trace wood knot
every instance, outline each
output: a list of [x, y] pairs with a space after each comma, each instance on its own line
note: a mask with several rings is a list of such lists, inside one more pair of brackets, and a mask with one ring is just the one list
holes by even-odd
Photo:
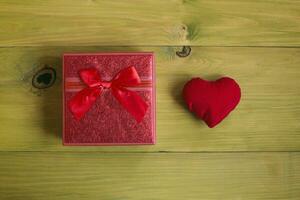
[[183, 46], [182, 50], [180, 51], [176, 51], [176, 55], [180, 57], [186, 57], [190, 55], [191, 51], [191, 47], [189, 46]]
[[42, 69], [38, 70], [34, 75], [32, 79], [32, 86], [39, 89], [43, 89], [51, 87], [55, 82], [56, 78], [56, 72], [54, 68], [50, 67], [47, 65], [45, 65]]

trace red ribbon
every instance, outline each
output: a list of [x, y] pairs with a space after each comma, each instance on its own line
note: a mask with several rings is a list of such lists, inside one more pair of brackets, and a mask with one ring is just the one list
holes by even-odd
[[72, 113], [78, 120], [82, 118], [88, 111], [94, 103], [99, 95], [101, 94], [104, 89], [111, 89], [113, 95], [126, 110], [135, 118], [137, 122], [141, 122], [147, 110], [148, 106], [140, 96], [136, 92], [126, 89], [126, 87], [131, 87], [138, 86], [141, 82], [139, 75], [134, 67], [130, 67], [123, 69], [110, 81], [102, 81], [99, 73], [96, 68], [89, 68], [81, 70], [79, 72], [80, 77], [84, 83], [88, 86], [76, 94], [69, 102], [69, 107]]

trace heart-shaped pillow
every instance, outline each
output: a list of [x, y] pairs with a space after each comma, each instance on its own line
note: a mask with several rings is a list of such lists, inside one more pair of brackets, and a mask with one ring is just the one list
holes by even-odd
[[204, 80], [200, 78], [194, 78], [186, 83], [183, 90], [183, 97], [190, 111], [196, 114], [196, 116], [204, 120], [207, 125], [211, 128], [215, 126], [219, 123], [236, 107], [240, 100], [241, 96], [241, 91], [239, 86], [236, 81], [231, 78], [227, 77], [223, 77], [215, 81], [210, 81]]

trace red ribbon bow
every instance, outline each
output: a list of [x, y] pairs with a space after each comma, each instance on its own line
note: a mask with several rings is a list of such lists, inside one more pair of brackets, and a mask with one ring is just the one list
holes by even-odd
[[136, 92], [128, 90], [124, 87], [129, 87], [138, 86], [141, 82], [139, 75], [134, 67], [130, 67], [123, 69], [110, 81], [102, 81], [97, 69], [95, 68], [89, 68], [81, 70], [79, 72], [80, 77], [84, 83], [88, 86], [76, 94], [69, 102], [69, 108], [77, 120], [81, 119], [94, 103], [99, 95], [101, 94], [104, 89], [111, 89], [113, 95], [126, 110], [135, 118], [137, 122], [141, 122], [147, 110], [148, 106], [140, 96]]

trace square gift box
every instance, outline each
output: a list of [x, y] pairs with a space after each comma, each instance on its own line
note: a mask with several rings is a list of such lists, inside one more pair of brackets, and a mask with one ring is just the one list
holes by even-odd
[[130, 145], [155, 144], [155, 86], [154, 57], [153, 53], [138, 52], [138, 53], [69, 53], [63, 54], [63, 145]]

